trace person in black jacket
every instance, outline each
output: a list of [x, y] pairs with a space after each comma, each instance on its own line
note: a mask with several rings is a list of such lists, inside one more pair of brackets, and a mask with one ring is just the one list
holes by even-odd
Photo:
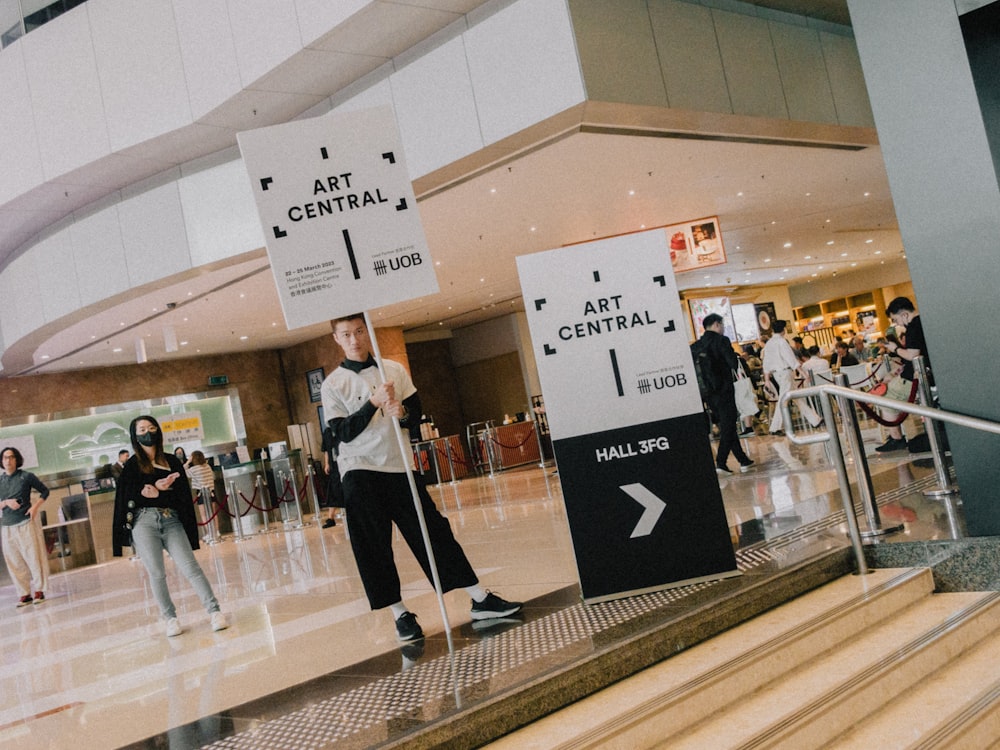
[[748, 471], [754, 463], [743, 450], [737, 435], [738, 412], [735, 401], [734, 372], [739, 365], [736, 354], [729, 339], [723, 333], [723, 319], [720, 315], [713, 313], [706, 316], [703, 321], [704, 333], [702, 337], [707, 352], [712, 373], [709, 384], [711, 391], [708, 395], [709, 405], [718, 420], [720, 439], [716, 457], [717, 473], [726, 476], [734, 473], [726, 466], [730, 453], [737, 458], [741, 471]]
[[124, 466], [116, 490], [112, 538], [113, 556], [121, 556], [123, 547], [132, 543], [148, 574], [151, 588], [165, 622], [165, 631], [168, 638], [183, 633], [167, 585], [163, 553], [168, 552], [179, 570], [191, 584], [210, 616], [212, 629], [218, 631], [229, 626], [205, 575], [192, 552], [199, 548], [198, 531], [190, 485], [182, 464], [178, 457], [163, 452], [163, 434], [155, 417], [143, 415], [132, 420], [129, 430], [134, 453]]

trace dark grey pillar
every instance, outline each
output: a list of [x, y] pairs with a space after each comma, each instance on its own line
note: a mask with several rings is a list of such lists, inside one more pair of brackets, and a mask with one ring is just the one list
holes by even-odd
[[[1000, 422], [1000, 382], [995, 351], [1000, 307], [1000, 184], [954, 0], [847, 0], [916, 296], [943, 408]], [[1000, 535], [1000, 438], [950, 427], [948, 431], [969, 532], [973, 535]], [[980, 66], [992, 56], [981, 40], [974, 58]], [[996, 38], [997, 25], [981, 33]], [[994, 133], [1000, 125], [995, 119], [988, 126]]]

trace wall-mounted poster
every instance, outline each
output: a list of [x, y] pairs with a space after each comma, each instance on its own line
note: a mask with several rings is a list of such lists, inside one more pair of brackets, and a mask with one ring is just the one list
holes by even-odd
[[310, 402], [314, 403], [321, 401], [321, 389], [325, 376], [324, 369], [322, 367], [307, 371], [306, 375], [310, 396]]
[[776, 319], [776, 314], [775, 307], [773, 302], [767, 302], [763, 303], [755, 303], [754, 307], [756, 311], [758, 328], [761, 336], [771, 333], [773, 321]]
[[732, 341], [735, 343], [742, 343], [756, 340], [759, 336], [759, 330], [755, 305], [752, 303], [732, 304], [732, 313], [735, 326], [736, 336]]
[[726, 255], [717, 217], [708, 217], [665, 227], [669, 243], [671, 261], [675, 274], [726, 263]]
[[705, 331], [702, 322], [706, 316], [713, 313], [720, 315], [723, 319], [723, 334], [733, 341], [737, 340], [729, 297], [707, 297], [703, 298], [693, 298], [688, 301], [694, 330], [696, 338], [700, 338]]

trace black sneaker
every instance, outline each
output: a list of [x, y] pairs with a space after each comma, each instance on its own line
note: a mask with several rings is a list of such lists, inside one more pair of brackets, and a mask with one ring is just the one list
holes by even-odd
[[719, 476], [732, 476], [733, 472], [725, 466], [716, 466], [716, 471]]
[[738, 433], [738, 437], [745, 437], [754, 436], [756, 433], [753, 428], [746, 428]]
[[402, 641], [411, 641], [423, 638], [424, 634], [413, 613], [407, 611], [398, 617], [395, 622], [398, 639]]
[[905, 438], [897, 439], [890, 437], [881, 445], [876, 447], [874, 451], [882, 453], [904, 450], [907, 450], [907, 442]]
[[523, 607], [523, 602], [509, 602], [496, 595], [491, 592], [487, 592], [485, 599], [481, 602], [472, 601], [470, 616], [474, 620], [484, 620], [496, 618], [506, 617], [520, 611]]
[[424, 655], [425, 643], [424, 638], [419, 638], [400, 647], [400, 651], [403, 658], [403, 670], [407, 669], [412, 666]]
[[333, 519], [327, 519], [322, 523], [322, 528], [330, 528], [336, 526], [336, 521]]

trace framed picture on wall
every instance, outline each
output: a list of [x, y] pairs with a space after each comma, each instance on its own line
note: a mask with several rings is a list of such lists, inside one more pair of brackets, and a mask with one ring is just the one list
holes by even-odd
[[310, 403], [321, 402], [321, 387], [325, 377], [324, 369], [322, 367], [307, 371], [306, 375], [310, 398]]

